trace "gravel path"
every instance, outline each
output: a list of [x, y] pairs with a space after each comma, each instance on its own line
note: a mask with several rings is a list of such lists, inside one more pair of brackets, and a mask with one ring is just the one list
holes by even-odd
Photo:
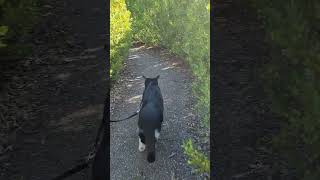
[[137, 116], [127, 121], [118, 123], [111, 124], [110, 157], [111, 155], [111, 179], [117, 180], [138, 179], [145, 179], [156, 180], [161, 179], [166, 180], [174, 178], [177, 179], [198, 179], [191, 173], [191, 169], [187, 166], [185, 157], [182, 151], [181, 145], [183, 140], [192, 136], [192, 121], [195, 122], [195, 116], [192, 112], [193, 102], [191, 89], [192, 79], [185, 65], [179, 60], [165, 53], [167, 51], [156, 49], [150, 49], [143, 47], [132, 48], [126, 63], [125, 68], [118, 83], [114, 85], [111, 91], [111, 120], [116, 120], [128, 116], [138, 108], [144, 87], [144, 82], [142, 75], [149, 77], [155, 77], [160, 74], [159, 84], [164, 100], [164, 123], [159, 142], [156, 146], [156, 162], [149, 164], [146, 159], [146, 152], [138, 152]]

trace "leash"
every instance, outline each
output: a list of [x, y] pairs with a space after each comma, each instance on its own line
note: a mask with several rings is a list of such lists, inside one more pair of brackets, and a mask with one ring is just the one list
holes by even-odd
[[110, 122], [119, 122], [130, 119], [131, 118], [135, 116], [139, 113], [139, 110], [133, 113], [133, 114], [126, 118], [118, 120], [119, 121], [114, 121], [110, 120]]
[[[81, 163], [66, 171], [53, 179], [51, 180], [61, 180], [74, 174], [80, 171], [89, 167], [89, 165], [94, 157], [95, 157], [95, 155], [98, 145], [101, 135], [102, 131], [103, 130], [105, 126], [103, 125], [107, 125], [107, 111], [110, 109], [107, 109], [107, 99], [104, 104], [104, 110], [102, 120], [100, 125], [98, 131], [95, 142], [94, 146], [93, 151], [89, 153], [89, 155], [85, 158], [84, 162]], [[131, 118], [135, 116], [139, 113], [140, 109], [139, 109], [131, 115], [126, 118], [121, 119], [117, 121], [109, 121], [112, 122], [119, 122], [130, 119]], [[81, 161], [83, 161], [82, 159]], [[141, 104], [140, 105], [141, 107]]]
[[107, 97], [104, 103], [104, 107], [102, 120], [100, 125], [98, 131], [93, 149], [93, 151], [91, 151], [87, 157], [79, 161], [81, 162], [81, 163], [68, 170], [64, 172], [60, 175], [52, 179], [53, 180], [61, 180], [74, 174], [89, 167], [89, 165], [92, 161], [95, 156], [96, 150], [97, 152], [98, 143], [100, 139], [101, 133], [104, 126], [105, 125], [107, 125], [106, 121], [108, 108], [107, 107]]
[[72, 175], [73, 174], [89, 167], [89, 163], [91, 162], [88, 161], [83, 163], [82, 163], [69, 170], [65, 172], [59, 176], [58, 176], [51, 180], [61, 180]]
[[[96, 151], [98, 143], [101, 136], [101, 132], [102, 132], [104, 125], [103, 127], [104, 122], [107, 126], [107, 122], [106, 124], [107, 121], [105, 117], [106, 117], [105, 112], [104, 113], [103, 118], [99, 128], [98, 131], [95, 142], [94, 148]], [[140, 109], [138, 110], [128, 117], [126, 118], [121, 119], [117, 121], [110, 120], [109, 122], [119, 122], [130, 119], [131, 118], [135, 116], [139, 113]]]
[[87, 158], [80, 160], [81, 163], [66, 171], [60, 175], [52, 179], [53, 180], [61, 180], [74, 174], [80, 171], [89, 167], [89, 165], [94, 157], [95, 155], [95, 153], [89, 153], [89, 156], [88, 154]]
[[109, 122], [119, 122], [130, 119], [131, 118], [135, 116], [139, 113], [143, 106], [142, 107], [142, 102], [141, 100], [139, 107], [139, 109], [131, 115], [129, 117], [121, 119], [117, 121], [110, 120]]

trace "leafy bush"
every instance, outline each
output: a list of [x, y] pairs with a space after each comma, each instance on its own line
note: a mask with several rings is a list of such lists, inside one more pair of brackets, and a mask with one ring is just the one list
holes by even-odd
[[131, 43], [131, 22], [130, 17], [131, 13], [127, 10], [125, 2], [125, 0], [111, 0], [110, 21], [110, 64], [111, 62], [110, 74], [111, 78], [115, 79], [122, 67], [124, 58], [128, 55], [128, 51], [130, 47]]
[[205, 173], [209, 174], [210, 170], [210, 164], [208, 159], [204, 154], [200, 152], [196, 149], [194, 147], [191, 139], [189, 139], [184, 142], [182, 146], [184, 150], [184, 153], [189, 157], [188, 164], [194, 167], [197, 172], [201, 173]]
[[[164, 46], [172, 52], [184, 58], [189, 64], [196, 79], [193, 85], [193, 92], [197, 98], [197, 108], [202, 116], [202, 121], [204, 125], [209, 126], [210, 89], [210, 60], [209, 62], [210, 53], [209, 48], [210, 44], [210, 19], [209, 0], [187, 0], [183, 1], [167, 0], [150, 1], [146, 0], [127, 0], [127, 5], [132, 14], [133, 22], [132, 27], [133, 37], [136, 41], [140, 41], [150, 45]], [[203, 155], [193, 148], [190, 140], [184, 146], [191, 163], [197, 166], [199, 165], [201, 170], [208, 172], [208, 158]]]
[[295, 168], [299, 179], [311, 180], [320, 178], [320, 82], [320, 7], [320, 1], [316, 0], [311, 0], [307, 1], [301, 0], [282, 1], [274, 0], [262, 0], [258, 1], [254, 1], [254, 6], [258, 9], [258, 13], [265, 23], [265, 27], [274, 48], [272, 61], [268, 66], [265, 76], [269, 92], [273, 103], [272, 107], [274, 111], [283, 116], [286, 120], [285, 125], [280, 134], [274, 138], [274, 147], [288, 160], [288, 164]]

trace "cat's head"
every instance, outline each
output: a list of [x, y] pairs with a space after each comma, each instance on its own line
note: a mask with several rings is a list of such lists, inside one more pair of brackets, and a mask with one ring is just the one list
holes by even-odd
[[145, 80], [145, 86], [146, 88], [149, 84], [158, 85], [158, 80], [160, 76], [159, 74], [157, 77], [153, 78], [148, 78], [143, 75], [143, 77]]

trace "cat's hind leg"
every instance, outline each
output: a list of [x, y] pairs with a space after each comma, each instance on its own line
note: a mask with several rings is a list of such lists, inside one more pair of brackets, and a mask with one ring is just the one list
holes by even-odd
[[139, 148], [138, 148], [140, 152], [144, 151], [146, 146], [145, 145], [145, 138], [143, 134], [144, 133], [139, 132]]

